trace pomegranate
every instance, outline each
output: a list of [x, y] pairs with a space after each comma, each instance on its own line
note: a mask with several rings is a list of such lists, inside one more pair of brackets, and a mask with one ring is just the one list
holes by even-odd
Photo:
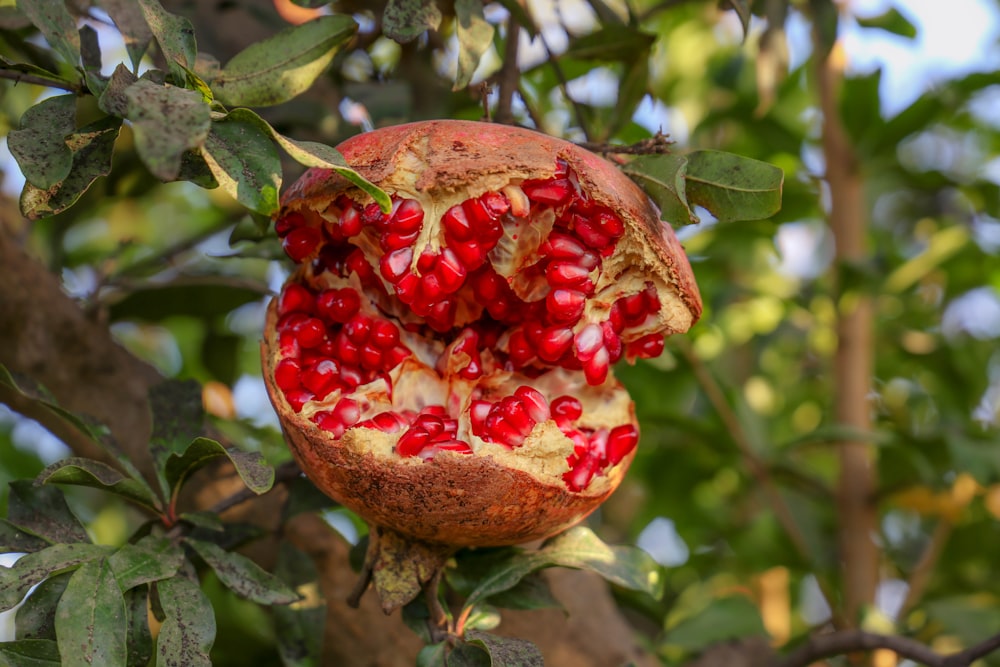
[[392, 197], [392, 212], [384, 213], [366, 194], [332, 171], [312, 168], [286, 192], [275, 226], [285, 251], [299, 266], [269, 308], [262, 351], [267, 387], [296, 460], [319, 488], [373, 524], [421, 542], [454, 546], [495, 546], [520, 543], [554, 534], [587, 516], [617, 487], [633, 457], [639, 436], [631, 399], [610, 370], [615, 361], [659, 356], [665, 334], [686, 331], [702, 312], [699, 295], [688, 262], [677, 240], [642, 191], [610, 163], [569, 143], [524, 129], [478, 122], [430, 121], [387, 128], [351, 138], [338, 147], [350, 165]]

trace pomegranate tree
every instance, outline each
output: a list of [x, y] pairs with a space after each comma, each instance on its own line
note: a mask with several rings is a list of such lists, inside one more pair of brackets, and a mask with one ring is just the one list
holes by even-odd
[[338, 147], [350, 165], [392, 197], [392, 211], [386, 214], [368, 195], [331, 170], [311, 169], [286, 192], [275, 226], [286, 252], [299, 266], [269, 308], [263, 350], [266, 383], [296, 460], [319, 488], [375, 525], [422, 542], [458, 546], [510, 545], [550, 535], [584, 518], [618, 486], [640, 437], [631, 400], [610, 369], [617, 360], [655, 357], [663, 351], [664, 335], [687, 330], [700, 314], [700, 300], [688, 262], [673, 233], [644, 194], [612, 164], [569, 143], [520, 128], [464, 121], [431, 121], [387, 128], [353, 137]]

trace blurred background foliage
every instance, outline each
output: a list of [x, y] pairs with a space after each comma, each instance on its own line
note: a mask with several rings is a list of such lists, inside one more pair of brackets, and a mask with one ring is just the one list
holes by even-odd
[[[986, 59], [954, 74], [913, 82], [904, 102], [886, 98], [882, 69], [853, 63], [846, 34], [913, 44], [920, 35], [905, 4], [775, 0], [751, 2], [531, 0], [525, 5], [535, 25], [521, 27], [515, 121], [579, 141], [632, 143], [662, 130], [677, 140], [676, 149], [717, 148], [776, 164], [786, 171], [783, 209], [767, 221], [722, 225], [709, 221], [679, 230], [701, 287], [706, 313], [689, 335], [669, 341], [664, 358], [617, 369], [635, 398], [643, 436], [635, 462], [621, 489], [589, 522], [607, 541], [638, 541], [666, 567], [666, 596], [658, 601], [621, 593], [619, 599], [646, 645], [667, 664], [681, 664], [715, 642], [756, 635], [786, 647], [826, 624], [839, 599], [835, 442], [860, 437], [875, 449], [880, 552], [878, 593], [859, 621], [867, 629], [911, 635], [944, 652], [983, 639], [1000, 626], [1000, 582], [994, 572], [1000, 545], [1000, 350], [1000, 183], [994, 157], [1000, 145], [996, 100], [1000, 75]], [[288, 459], [259, 378], [258, 342], [265, 303], [288, 269], [275, 238], [262, 238], [242, 209], [222, 194], [187, 183], [161, 184], [148, 174], [130, 148], [126, 125], [111, 176], [98, 181], [76, 206], [54, 217], [3, 231], [21, 236], [87, 310], [102, 314], [121, 343], [169, 377], [199, 380], [220, 429], [245, 448], [258, 449], [274, 464]], [[452, 91], [459, 45], [452, 21], [402, 46], [381, 34], [382, 6], [348, 0], [317, 9], [354, 14], [362, 30], [312, 91], [263, 115], [284, 135], [334, 144], [361, 129], [423, 118], [481, 118], [481, 81], [494, 82], [504, 59], [512, 0], [485, 5], [485, 17], [498, 29], [470, 87]], [[840, 115], [858, 157], [869, 221], [868, 258], [861, 263], [834, 263], [815, 74], [815, 43], [847, 67], [838, 100]], [[838, 317], [860, 293], [873, 298], [875, 370], [868, 402], [875, 419], [872, 433], [850, 433], [831, 416], [835, 389], [831, 380]], [[201, 47], [223, 61], [244, 41], [269, 34], [283, 25], [270, 2], [199, 3], [177, 0], [163, 5], [194, 20]], [[0, 415], [0, 482], [32, 476], [66, 450], [31, 424], [6, 411]], [[273, 655], [273, 637], [257, 616], [263, 612], [210, 585], [224, 619], [215, 651], [218, 664], [243, 664], [250, 643], [256, 656]], [[46, 89], [0, 81], [0, 125], [5, 134]], [[93, 531], [124, 540], [125, 510], [86, 493], [80, 499]], [[0, 53], [12, 60], [40, 44], [4, 2]], [[98, 6], [75, 2], [103, 39], [106, 64], [124, 58]], [[3, 162], [5, 206], [13, 208], [20, 177], [9, 158]], [[790, 510], [797, 535], [775, 517], [776, 501]], [[231, 25], [203, 21], [225, 15], [227, 3], [241, 11]], [[983, 4], [995, 27], [1000, 7]], [[887, 653], [874, 658], [879, 665], [897, 664]], [[287, 164], [286, 183], [301, 168]]]

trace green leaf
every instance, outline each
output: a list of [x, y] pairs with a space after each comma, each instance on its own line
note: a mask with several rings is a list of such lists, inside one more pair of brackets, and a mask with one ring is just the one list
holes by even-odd
[[469, 644], [478, 645], [485, 649], [490, 657], [492, 667], [540, 667], [545, 664], [539, 648], [530, 641], [519, 639], [499, 636], [479, 631], [466, 632], [465, 639]]
[[636, 110], [643, 99], [649, 91], [650, 72], [649, 67], [649, 51], [638, 54], [633, 64], [627, 65], [628, 69], [620, 81], [617, 101], [609, 125], [608, 133], [612, 135], [616, 134], [631, 121]]
[[62, 492], [54, 487], [37, 486], [31, 480], [18, 480], [10, 483], [7, 521], [16, 527], [51, 543], [68, 542], [91, 542], [82, 524], [70, 509]]
[[143, 480], [130, 478], [105, 463], [91, 459], [76, 457], [72, 457], [52, 464], [40, 473], [35, 482], [39, 484], [63, 484], [83, 486], [100, 489], [112, 493], [155, 512], [163, 511], [152, 490]]
[[127, 620], [126, 646], [128, 657], [127, 663], [128, 667], [148, 667], [153, 656], [153, 643], [148, 620], [149, 586], [143, 585], [127, 591], [124, 596], [125, 600]]
[[331, 169], [370, 195], [380, 206], [383, 212], [391, 211], [392, 200], [385, 192], [365, 179], [352, 168], [337, 150], [323, 144], [307, 141], [297, 141], [280, 134], [254, 112], [248, 109], [236, 109], [229, 113], [227, 117], [237, 121], [254, 124], [270, 135], [287, 154], [299, 163], [306, 166]]
[[732, 596], [713, 600], [706, 609], [691, 617], [682, 620], [668, 630], [664, 643], [671, 646], [676, 646], [694, 652], [716, 643], [734, 639], [755, 636], [767, 636], [759, 611], [752, 601], [743, 596]]
[[224, 104], [232, 106], [269, 106], [288, 101], [308, 89], [330, 64], [338, 48], [352, 37], [358, 28], [351, 16], [339, 15], [322, 16], [297, 26], [290, 27], [264, 40], [253, 43], [230, 60], [211, 84], [215, 97]]
[[202, 149], [202, 155], [221, 188], [241, 204], [251, 210], [266, 215], [271, 215], [279, 208], [278, 193], [282, 181], [280, 158], [272, 141], [256, 124], [227, 117], [212, 123], [211, 130]]
[[65, 667], [90, 667], [97, 665], [112, 667], [125, 667], [127, 654], [126, 645], [126, 612], [124, 599], [106, 558], [101, 558], [83, 564], [72, 576], [57, 607], [55, 625], [60, 653]]
[[671, 154], [641, 156], [631, 161], [622, 167], [623, 172], [642, 187], [645, 192], [660, 207], [661, 219], [673, 225], [683, 225], [697, 223], [697, 218], [688, 206], [685, 177], [688, 164], [686, 156]]
[[196, 582], [179, 573], [173, 577], [156, 583], [157, 598], [164, 617], [156, 643], [157, 665], [167, 667], [212, 667], [209, 655], [216, 633], [216, 622], [211, 604]]
[[72, 573], [66, 572], [61, 574], [48, 577], [33, 590], [16, 613], [15, 619], [16, 639], [41, 639], [56, 640], [55, 620], [57, 605], [64, 591], [68, 584]]
[[101, 557], [108, 553], [109, 548], [90, 544], [57, 544], [40, 551], [23, 556], [10, 568], [0, 567], [0, 611], [5, 611], [13, 607], [23, 599], [29, 588], [52, 574], [64, 571]]
[[491, 667], [491, 661], [489, 653], [483, 648], [478, 645], [460, 642], [454, 648], [448, 656], [446, 663], [447, 667]]
[[455, 28], [458, 44], [458, 61], [456, 78], [453, 89], [457, 91], [467, 86], [470, 82], [480, 62], [482, 56], [492, 43], [494, 32], [493, 26], [486, 21], [482, 2], [475, 0], [455, 0], [456, 21]]
[[184, 512], [180, 513], [179, 518], [196, 527], [213, 532], [224, 532], [225, 526], [218, 515], [209, 511], [200, 511], [198, 512]]
[[163, 181], [174, 181], [180, 172], [182, 155], [185, 151], [198, 148], [204, 144], [211, 128], [210, 109], [199, 93], [181, 88], [158, 85], [146, 79], [141, 79], [124, 91], [127, 101], [127, 117], [131, 122], [138, 154], [152, 174]]
[[177, 85], [183, 85], [185, 78], [184, 71], [179, 65], [189, 68], [193, 67], [197, 56], [197, 48], [193, 26], [187, 18], [171, 14], [164, 9], [158, 0], [137, 0], [146, 22], [157, 42]]
[[869, 17], [855, 17], [859, 25], [866, 28], [871, 28], [883, 30], [883, 31], [910, 39], [916, 38], [918, 33], [916, 28], [896, 7], [892, 7], [880, 15]]
[[[243, 305], [260, 300], [267, 292], [266, 283], [255, 285], [249, 281], [242, 281], [236, 284], [219, 283], [219, 277], [209, 276], [202, 280], [192, 277], [180, 277], [174, 282], [167, 280], [162, 283], [150, 284], [131, 290], [127, 296], [111, 305], [108, 312], [111, 321], [130, 320], [141, 320], [149, 322], [158, 322], [180, 315], [210, 320], [222, 313], [227, 313]], [[200, 389], [196, 388], [196, 393], [200, 404]], [[197, 431], [185, 440], [184, 446]]]
[[0, 642], [0, 667], [60, 667], [61, 661], [56, 642], [49, 640], [20, 640], [11, 642]]
[[633, 590], [643, 592], [655, 598], [661, 597], [664, 583], [660, 566], [643, 550], [632, 546], [608, 546], [587, 527], [577, 526], [549, 540], [541, 550], [559, 566], [577, 568], [595, 572], [611, 583]]
[[561, 603], [554, 597], [549, 587], [547, 580], [538, 573], [533, 573], [525, 577], [509, 590], [499, 593], [490, 597], [490, 603], [498, 608], [527, 610], [549, 608], [563, 608]]
[[648, 56], [650, 49], [656, 40], [656, 36], [644, 32], [633, 26], [617, 23], [606, 25], [594, 32], [571, 41], [563, 57], [581, 60], [619, 61], [631, 65]]
[[138, 81], [137, 77], [120, 62], [109, 79], [107, 85], [101, 94], [98, 100], [99, 107], [108, 114], [123, 118], [128, 115], [128, 98], [125, 91]]
[[17, 0], [17, 9], [30, 19], [57, 53], [70, 65], [75, 68], [80, 63], [80, 48], [79, 35], [75, 19], [69, 12], [64, 2], [54, 2], [50, 0]]
[[25, 184], [20, 200], [20, 207], [23, 214], [33, 220], [57, 214], [72, 206], [97, 178], [110, 174], [113, 149], [121, 127], [121, 119], [108, 116], [89, 125], [68, 136], [66, 141], [73, 154], [73, 166], [65, 180], [46, 189], [39, 189], [29, 183]]
[[831, 0], [809, 0], [808, 4], [811, 11], [813, 22], [813, 29], [817, 36], [818, 46], [815, 56], [819, 58], [826, 58], [830, 52], [837, 39], [839, 19], [839, 7]]
[[89, 25], [84, 25], [78, 30], [81, 49], [81, 59], [88, 88], [94, 96], [101, 96], [107, 84], [107, 78], [101, 74], [102, 64], [100, 45], [97, 31]]
[[539, 31], [538, 27], [528, 8], [527, 8], [518, 0], [498, 0], [499, 4], [507, 10], [522, 28], [524, 28], [531, 37], [536, 37]]
[[222, 584], [227, 587], [239, 596], [257, 603], [266, 605], [287, 604], [300, 600], [299, 595], [279, 578], [267, 572], [248, 558], [234, 552], [228, 552], [211, 543], [185, 537], [184, 542], [194, 550], [215, 572]]
[[497, 608], [492, 605], [483, 603], [479, 604], [472, 608], [466, 619], [464, 626], [465, 630], [491, 630], [495, 628], [500, 624], [501, 616]]
[[17, 130], [12, 130], [8, 135], [8, 147], [16, 160], [26, 180], [37, 188], [46, 189], [63, 181], [71, 172], [73, 161], [73, 153], [66, 143], [66, 137], [75, 131], [76, 95], [57, 95], [49, 98], [29, 108], [22, 116]]
[[442, 15], [435, 0], [388, 0], [383, 15], [383, 31], [385, 35], [399, 43], [407, 43], [417, 38], [428, 30], [438, 30], [442, 20]]
[[167, 459], [164, 468], [165, 477], [171, 493], [175, 493], [189, 476], [213, 460], [224, 456], [229, 458], [243, 481], [250, 490], [258, 494], [264, 493], [272, 487], [274, 480], [274, 469], [268, 465], [261, 454], [256, 452], [246, 452], [226, 448], [216, 441], [200, 437], [194, 439], [181, 455], [173, 454]]
[[662, 594], [663, 581], [660, 568], [647, 553], [635, 547], [605, 545], [589, 528], [578, 526], [548, 541], [544, 547], [536, 551], [511, 551], [509, 556], [498, 559], [479, 581], [479, 585], [466, 599], [465, 606], [470, 607], [491, 596], [511, 589], [528, 575], [540, 569], [555, 566], [578, 568], [597, 573], [612, 583], [657, 597]]
[[22, 530], [5, 519], [0, 519], [0, 553], [21, 552], [30, 553], [44, 548], [48, 545], [47, 541]]
[[744, 40], [749, 33], [749, 30], [752, 14], [749, 0], [728, 0], [728, 3], [737, 15], [739, 17], [744, 36]]
[[141, 6], [133, 0], [98, 0], [97, 4], [106, 12], [115, 24], [124, 42], [129, 56], [133, 71], [138, 69], [141, 59], [146, 52], [153, 36], [144, 16]]
[[280, 545], [274, 573], [301, 594], [303, 599], [291, 605], [279, 605], [272, 607], [271, 612], [274, 618], [278, 649], [284, 667], [319, 667], [322, 657], [322, 638], [326, 615], [326, 605], [321, 596], [318, 581], [318, 574], [311, 558], [284, 540]]
[[688, 166], [685, 174], [687, 202], [705, 207], [721, 222], [766, 219], [780, 210], [783, 176], [782, 170], [770, 164], [725, 152], [709, 150], [700, 150], [687, 154]]
[[137, 587], [174, 576], [183, 564], [185, 557], [183, 550], [171, 541], [163, 537], [149, 535], [132, 544], [124, 544], [107, 559], [121, 590], [125, 592]]
[[448, 643], [443, 641], [442, 642], [424, 646], [418, 653], [416, 660], [416, 667], [443, 667], [446, 663], [446, 658], [448, 650]]

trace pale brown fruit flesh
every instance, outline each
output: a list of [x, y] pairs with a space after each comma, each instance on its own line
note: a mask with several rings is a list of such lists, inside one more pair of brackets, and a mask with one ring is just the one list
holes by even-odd
[[[393, 448], [400, 434], [357, 426], [347, 429], [338, 440], [308, 418], [311, 408], [295, 410], [275, 383], [275, 366], [281, 358], [277, 333], [278, 299], [270, 305], [262, 350], [265, 382], [295, 459], [317, 487], [368, 521], [421, 541], [459, 546], [495, 546], [521, 543], [552, 535], [584, 519], [619, 485], [636, 450], [595, 476], [583, 490], [571, 491], [563, 480], [573, 445], [552, 420], [537, 424], [521, 447], [508, 449], [474, 437], [473, 455], [442, 451], [428, 461], [398, 455]], [[338, 147], [350, 166], [391, 195], [420, 201], [429, 226], [454, 204], [525, 181], [553, 178], [560, 160], [575, 174], [579, 189], [598, 204], [616, 212], [626, 226], [612, 256], [603, 259], [602, 269], [609, 283], [641, 280], [655, 284], [659, 305], [654, 329], [667, 334], [685, 331], [700, 315], [701, 303], [690, 267], [677, 239], [641, 190], [610, 163], [572, 144], [520, 128], [462, 121], [431, 121], [387, 128], [354, 137]], [[371, 202], [366, 195], [330, 170], [311, 169], [284, 196], [281, 217], [295, 212], [310, 216], [323, 211], [344, 194], [363, 205]], [[633, 407], [622, 386], [610, 377], [597, 388], [573, 380], [566, 391], [583, 396], [586, 416], [580, 419], [592, 428], [635, 423]], [[551, 373], [544, 389], [575, 374], [570, 370]], [[290, 280], [309, 283], [311, 274], [305, 265]], [[403, 362], [391, 380], [405, 384]], [[527, 381], [515, 372], [509, 388]], [[545, 391], [550, 402], [559, 393]]]

